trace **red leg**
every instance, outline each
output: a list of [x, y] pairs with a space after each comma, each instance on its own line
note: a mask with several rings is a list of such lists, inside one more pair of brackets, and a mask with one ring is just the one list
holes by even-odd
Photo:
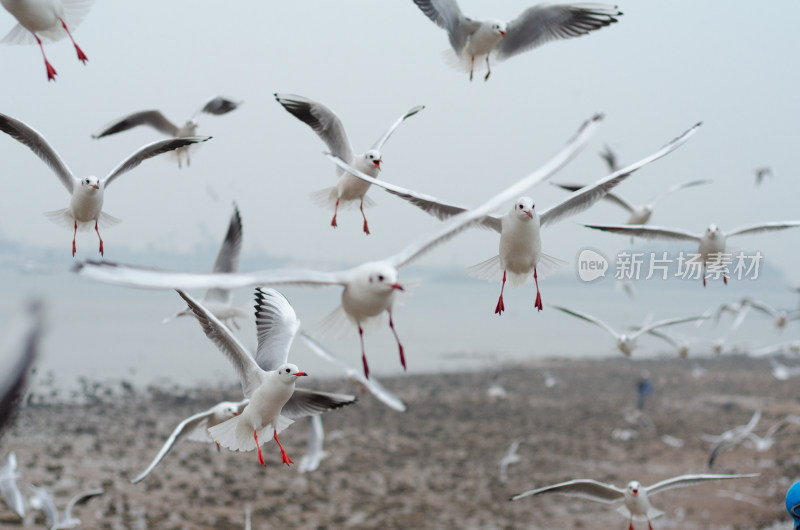
[[404, 370], [407, 370], [406, 365], [404, 354], [404, 350], [395, 329], [391, 313], [389, 315], [389, 324], [392, 331], [394, 335], [398, 345], [401, 365], [403, 366]]
[[74, 232], [72, 246], [72, 255], [74, 258], [74, 256], [76, 252], [76, 239], [77, 225], [77, 221], [75, 221], [74, 224]]
[[216, 444], [216, 446], [218, 453], [221, 452], [221, 448], [219, 442], [215, 442]]
[[279, 446], [281, 451], [281, 455], [282, 463], [286, 464], [288, 466], [294, 463], [291, 459], [287, 454], [281, 444], [277, 436], [277, 432], [278, 431], [274, 430], [274, 438], [277, 443]]
[[40, 47], [46, 66], [48, 81], [54, 81], [55, 79], [56, 71], [53, 67], [49, 62], [45, 54], [42, 43], [38, 36], [34, 34], [36, 40]]
[[651, 523], [649, 519], [648, 520], [648, 526], [649, 530], [653, 530], [652, 524]]
[[265, 466], [266, 466], [266, 463], [263, 457], [260, 445], [258, 441], [257, 432], [258, 431], [254, 429], [254, 437], [257, 448], [258, 454], [258, 461], [260, 465]]
[[629, 523], [629, 527], [628, 530], [634, 530], [633, 522], [632, 518]]
[[95, 229], [99, 239], [99, 251], [102, 257], [104, 254], [103, 241], [99, 233], [97, 221], [96, 221], [95, 225]]
[[538, 284], [538, 278], [536, 269], [534, 266], [534, 278], [536, 286], [537, 293], [535, 302], [535, 306], [539, 312], [540, 311], [544, 308], [543, 307], [541, 297]]
[[703, 266], [702, 271], [702, 278], [703, 286], [706, 287], [705, 267], [706, 266]]
[[727, 275], [723, 274], [723, 281], [726, 286], [728, 284], [728, 280]]
[[65, 23], [63, 19], [59, 19], [61, 22], [64, 29], [67, 33], [73, 44], [76, 50], [79, 60], [85, 64], [88, 60], [88, 58], [77, 44], [72, 36]]
[[363, 208], [363, 199], [362, 199], [360, 207], [360, 209], [364, 222], [363, 226], [363, 230], [366, 235], [369, 235], [370, 233], [368, 226], [367, 220], [364, 213]]
[[504, 271], [501, 288], [501, 293], [495, 310], [495, 314], [501, 315], [504, 310], [503, 296], [504, 286], [506, 282], [506, 271]]
[[471, 57], [471, 62], [470, 76], [469, 78], [471, 82], [473, 79], [474, 61], [474, 56]]
[[337, 223], [337, 219], [338, 207], [340, 199], [338, 197], [335, 204], [335, 209], [333, 218], [331, 222], [331, 226], [335, 228], [338, 226]]
[[363, 367], [365, 376], [368, 380], [369, 376], [369, 369], [365, 353], [363, 338], [363, 328], [359, 325], [358, 327], [360, 340], [361, 344], [362, 358]]

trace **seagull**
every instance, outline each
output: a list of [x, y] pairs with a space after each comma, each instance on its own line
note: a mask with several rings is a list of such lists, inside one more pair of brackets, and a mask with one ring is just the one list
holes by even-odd
[[773, 177], [772, 168], [764, 166], [766, 167], [755, 168], [754, 172], [755, 176], [755, 182], [757, 186], [760, 186], [765, 178], [766, 177]]
[[721, 304], [715, 308], [710, 309], [708, 313], [709, 316], [713, 315], [714, 326], [718, 324], [723, 313], [730, 313], [734, 318], [734, 320], [729, 327], [729, 331], [733, 331], [739, 328], [750, 310], [750, 306], [742, 301]]
[[489, 59], [492, 52], [499, 61], [539, 46], [549, 41], [581, 36], [616, 22], [621, 13], [616, 6], [598, 4], [573, 4], [551, 5], [541, 4], [528, 8], [515, 19], [509, 22], [492, 19], [483, 21], [474, 20], [464, 16], [455, 0], [413, 0], [422, 12], [437, 25], [447, 31], [450, 43], [460, 65], [469, 70], [472, 82], [475, 60], [485, 56], [487, 72], [483, 80], [487, 81], [491, 73]]
[[36, 42], [40, 47], [45, 63], [48, 81], [54, 81], [57, 72], [48, 60], [44, 51], [41, 38], [52, 41], [56, 41], [68, 36], [74, 45], [79, 60], [84, 64], [89, 60], [72, 36], [70, 29], [74, 30], [82, 21], [90, 9], [94, 0], [0, 0], [4, 8], [19, 21], [6, 36], [0, 42], [11, 44], [32, 44]]
[[683, 359], [687, 358], [690, 350], [690, 341], [683, 339], [679, 339], [663, 332], [655, 330], [650, 330], [648, 333], [653, 336], [657, 337], [671, 345], [676, 351], [679, 358]]
[[[230, 220], [227, 232], [216, 258], [212, 272], [217, 273], [238, 272], [242, 243], [242, 223], [238, 206], [234, 203], [234, 211]], [[239, 329], [236, 318], [247, 318], [247, 314], [240, 308], [233, 305], [233, 291], [222, 289], [209, 289], [201, 301], [204, 307], [211, 311], [217, 318], [227, 324]], [[175, 318], [193, 314], [191, 308], [187, 307], [172, 317], [165, 318], [162, 323], [166, 323]]]
[[52, 496], [45, 488], [29, 485], [29, 487], [33, 493], [33, 496], [29, 498], [29, 503], [32, 508], [43, 511], [45, 515], [47, 523], [52, 529], [67, 529], [77, 527], [81, 525], [81, 520], [72, 516], [72, 509], [76, 506], [84, 503], [93, 497], [104, 494], [104, 489], [94, 489], [84, 491], [73, 497], [68, 503], [65, 509], [63, 517], [59, 514]]
[[[538, 282], [538, 273], [545, 275], [557, 269], [563, 262], [542, 252], [541, 228], [583, 211], [601, 199], [607, 192], [643, 166], [666, 155], [687, 141], [696, 131], [700, 124], [698, 123], [655, 153], [600, 180], [591, 185], [573, 193], [558, 203], [540, 212], [536, 210], [533, 198], [520, 196], [505, 216], [484, 215], [476, 226], [493, 230], [500, 233], [499, 254], [468, 269], [473, 276], [490, 281], [502, 281], [500, 296], [494, 312], [500, 316], [504, 310], [503, 293], [508, 274], [513, 285], [520, 285], [533, 280], [537, 291], [535, 306], [540, 312], [543, 308]], [[466, 208], [421, 193], [372, 178], [335, 156], [328, 156], [340, 168], [405, 200], [429, 214], [442, 220], [465, 212]]]
[[34, 302], [28, 308], [23, 320], [6, 329], [6, 339], [8, 345], [0, 356], [0, 436], [13, 417], [27, 388], [28, 378], [38, 354], [44, 327], [44, 312], [41, 302]]
[[[180, 422], [170, 435], [156, 456], [147, 468], [130, 482], [135, 484], [144, 480], [173, 448], [177, 443], [184, 439], [202, 442], [214, 442], [208, 432], [208, 428], [219, 424], [241, 413], [250, 400], [244, 400], [240, 402], [220, 402], [207, 410], [193, 415]], [[217, 444], [218, 451], [220, 446]]]
[[750, 298], [746, 298], [741, 301], [741, 304], [751, 307], [756, 310], [773, 318], [775, 327], [780, 330], [782, 330], [788, 322], [800, 320], [800, 311], [789, 311], [776, 309], [766, 303], [754, 300]]
[[624, 355], [629, 356], [636, 347], [636, 340], [644, 334], [658, 328], [707, 318], [709, 317], [703, 316], [679, 317], [650, 323], [640, 327], [630, 335], [617, 333], [612, 327], [595, 317], [583, 312], [553, 305], [553, 308], [586, 321], [594, 324], [604, 329], [612, 335], [616, 340], [616, 346]]
[[[353, 166], [373, 177], [377, 177], [382, 165], [381, 148], [403, 121], [423, 110], [425, 106], [417, 106], [411, 109], [393, 123], [389, 129], [363, 154], [356, 154], [351, 146], [340, 118], [331, 109], [320, 103], [305, 97], [291, 94], [275, 94], [275, 98], [287, 111], [311, 127], [334, 154]], [[368, 224], [363, 209], [375, 204], [365, 195], [370, 185], [341, 170], [337, 170], [337, 182], [336, 186], [318, 191], [311, 194], [312, 199], [321, 207], [334, 209], [334, 213], [331, 223], [331, 227], [337, 227], [337, 215], [340, 204], [344, 208], [358, 200], [363, 220], [363, 230], [365, 234], [370, 235]]]
[[514, 439], [503, 457], [499, 460], [498, 465], [499, 477], [500, 481], [504, 483], [508, 481], [507, 469], [510, 464], [521, 462], [521, 458], [517, 452], [520, 444], [524, 441], [524, 437], [519, 437]]
[[606, 145], [600, 155], [605, 162], [610, 172], [616, 172], [619, 168], [616, 153], [607, 145]]
[[257, 449], [259, 465], [265, 466], [259, 434], [263, 440], [269, 429], [273, 429], [273, 437], [280, 449], [282, 462], [288, 466], [293, 462], [286, 453], [277, 436], [297, 418], [318, 414], [354, 403], [357, 399], [351, 395], [334, 394], [294, 388], [297, 378], [308, 375], [295, 365], [287, 362], [289, 350], [300, 324], [292, 307], [283, 295], [272, 289], [256, 289], [256, 320], [258, 343], [256, 352], [253, 357], [227, 327], [208, 310], [185, 293], [177, 291], [190, 306], [206, 335], [232, 363], [240, 377], [244, 395], [249, 401], [239, 414], [217, 425], [207, 428], [211, 438], [219, 444], [234, 451], [249, 451]]
[[[656, 203], [668, 195], [676, 191], [687, 188], [713, 182], [710, 180], [694, 180], [678, 184], [669, 188], [653, 198], [648, 203], [638, 206], [613, 193], [607, 193], [603, 198], [612, 202], [623, 208], [629, 213], [629, 217], [625, 224], [632, 225], [645, 225], [649, 221]], [[554, 184], [554, 185], [565, 190], [572, 192], [580, 190], [583, 186], [575, 184]]]
[[710, 453], [707, 465], [708, 469], [712, 468], [719, 455], [725, 450], [731, 449], [743, 441], [753, 430], [759, 422], [761, 417], [761, 410], [756, 410], [747, 424], [734, 427], [717, 436], [709, 435], [701, 435], [700, 439], [714, 444]]
[[[727, 238], [735, 236], [787, 229], [800, 226], [800, 221], [786, 221], [782, 222], [771, 222], [739, 227], [725, 234], [717, 225], [712, 224], [707, 227], [704, 233], [699, 234], [677, 229], [638, 225], [583, 225], [592, 229], [650, 239], [679, 240], [696, 241], [699, 245], [697, 254], [699, 261], [702, 265], [702, 280], [704, 287], [706, 283], [706, 276], [705, 272], [709, 264], [719, 267], [723, 264], [722, 259], [725, 253]], [[727, 285], [727, 272], [722, 270], [723, 281]], [[687, 259], [687, 266], [691, 260]]]
[[547, 178], [570, 160], [586, 142], [603, 116], [596, 115], [583, 124], [577, 133], [558, 154], [539, 169], [508, 187], [473, 210], [465, 211], [416, 239], [399, 252], [382, 260], [365, 263], [349, 269], [333, 272], [288, 269], [259, 271], [250, 273], [202, 274], [174, 273], [121, 265], [115, 263], [86, 261], [72, 269], [79, 274], [100, 281], [130, 286], [154, 288], [223, 288], [230, 289], [248, 286], [284, 285], [289, 284], [312, 286], [337, 285], [342, 287], [341, 305], [322, 322], [328, 330], [343, 329], [348, 320], [358, 328], [365, 376], [369, 376], [363, 340], [364, 326], [373, 322], [384, 313], [388, 313], [390, 326], [397, 342], [401, 363], [405, 368], [404, 351], [394, 327], [392, 312], [395, 294], [404, 289], [399, 280], [398, 270], [460, 232], [524, 190]]
[[622, 515], [629, 518], [629, 530], [634, 530], [633, 521], [644, 520], [648, 521], [648, 528], [652, 530], [651, 520], [664, 514], [651, 506], [649, 497], [657, 493], [671, 489], [692, 486], [706, 481], [756, 477], [759, 474], [688, 474], [666, 479], [650, 486], [643, 486], [636, 480], [629, 482], [626, 488], [600, 482], [590, 479], [579, 479], [531, 490], [515, 495], [509, 499], [513, 501], [531, 495], [557, 494], [606, 503], [624, 501], [624, 505], [616, 510]]
[[545, 369], [541, 371], [541, 375], [542, 375], [544, 379], [544, 383], [546, 388], [552, 388], [556, 386], [560, 381], [555, 377], [554, 377], [550, 371]]
[[310, 418], [310, 431], [306, 454], [301, 459], [298, 465], [298, 472], [302, 473], [311, 472], [317, 470], [322, 460], [330, 455], [323, 449], [324, 433], [321, 416], [313, 414]]
[[[106, 125], [99, 131], [91, 135], [95, 140], [134, 128], [141, 125], [147, 125], [170, 137], [179, 138], [196, 136], [196, 131], [199, 125], [196, 119], [200, 113], [215, 115], [222, 115], [230, 112], [242, 105], [244, 101], [237, 101], [221, 96], [217, 96], [210, 99], [195, 111], [193, 115], [180, 127], [169, 120], [158, 110], [146, 110], [133, 113], [117, 119]], [[179, 168], [182, 164], [182, 157], [185, 153], [186, 165], [190, 165], [188, 146], [175, 151]]]
[[18, 487], [16, 482], [20, 475], [18, 471], [18, 462], [15, 454], [12, 450], [7, 456], [0, 470], [0, 492], [3, 496], [6, 505], [16, 513], [20, 518], [24, 518], [25, 514], [25, 505], [23, 497]]
[[70, 207], [44, 214], [55, 223], [65, 225], [73, 229], [72, 256], [76, 251], [75, 235], [78, 229], [90, 229], [92, 221], [99, 240], [99, 253], [103, 255], [103, 241], [99, 233], [98, 223], [109, 226], [120, 221], [102, 211], [104, 193], [107, 187], [119, 176], [133, 169], [149, 158], [192, 144], [206, 141], [212, 137], [189, 137], [158, 141], [141, 147], [111, 171], [101, 180], [94, 176], [90, 176], [79, 179], [73, 175], [57, 153], [40, 133], [24, 123], [8, 116], [0, 114], [0, 131], [4, 132], [29, 148], [53, 171], [71, 195]]
[[405, 412], [407, 408], [406, 404], [399, 398], [390, 392], [378, 381], [374, 378], [368, 379], [356, 370], [352, 368], [343, 361], [336, 357], [310, 336], [304, 332], [300, 332], [301, 337], [312, 351], [322, 358], [342, 368], [346, 373], [346, 378], [372, 394], [383, 403], [394, 410], [401, 412]]

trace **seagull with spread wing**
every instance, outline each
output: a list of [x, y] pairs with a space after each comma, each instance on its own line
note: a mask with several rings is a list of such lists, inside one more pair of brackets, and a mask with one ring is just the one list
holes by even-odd
[[[530, 197], [519, 197], [505, 216], [486, 215], [475, 225], [500, 232], [499, 254], [470, 268], [469, 272], [479, 278], [494, 282], [502, 281], [500, 295], [494, 312], [499, 315], [504, 311], [503, 293], [506, 281], [509, 276], [512, 285], [522, 285], [532, 280], [536, 285], [535, 307], [541, 312], [543, 307], [538, 281], [540, 271], [543, 276], [556, 270], [563, 262], [542, 252], [541, 228], [586, 210], [602, 198], [613, 188], [643, 166], [660, 158], [671, 152], [687, 141], [696, 131], [700, 122], [653, 154], [571, 194], [560, 202], [540, 212]], [[380, 187], [441, 220], [464, 213], [467, 209], [428, 195], [375, 179], [353, 167], [338, 157], [329, 154], [329, 158], [341, 168], [369, 183]]]
[[641, 326], [637, 330], [630, 334], [618, 333], [609, 325], [596, 317], [580, 311], [568, 309], [564, 307], [553, 305], [553, 308], [596, 325], [604, 329], [615, 338], [617, 347], [625, 356], [630, 356], [633, 351], [636, 347], [636, 340], [643, 335], [652, 331], [658, 328], [709, 318], [706, 316], [700, 316], [680, 317], [654, 322]]
[[0, 113], [0, 131], [4, 132], [26, 146], [44, 162], [56, 175], [71, 195], [70, 207], [46, 213], [49, 219], [56, 223], [61, 224], [73, 229], [72, 256], [76, 251], [75, 237], [78, 229], [89, 230], [93, 222], [99, 241], [99, 253], [103, 255], [103, 241], [99, 233], [99, 225], [112, 226], [120, 221], [102, 211], [105, 190], [117, 177], [137, 167], [144, 161], [155, 156], [189, 145], [206, 141], [212, 137], [191, 137], [163, 140], [146, 145], [132, 154], [101, 180], [94, 176], [78, 178], [73, 175], [60, 157], [43, 136], [25, 123]]
[[[168, 136], [176, 138], [196, 136], [196, 131], [199, 125], [197, 121], [198, 115], [202, 113], [213, 115], [222, 115], [237, 109], [243, 102], [221, 96], [217, 96], [210, 99], [194, 112], [190, 119], [180, 126], [170, 121], [158, 110], [148, 110], [140, 111], [121, 117], [106, 125], [99, 131], [92, 134], [92, 138], [98, 139], [131, 129], [141, 125], [148, 126]], [[190, 165], [189, 146], [175, 150], [179, 168], [182, 164], [182, 158], [185, 154], [186, 166]]]
[[490, 56], [493, 52], [497, 60], [504, 60], [553, 40], [564, 39], [581, 36], [616, 22], [621, 13], [616, 6], [600, 4], [567, 4], [553, 5], [541, 4], [528, 8], [515, 19], [509, 22], [492, 19], [482, 21], [474, 20], [463, 15], [456, 0], [413, 0], [425, 15], [437, 25], [447, 31], [450, 43], [460, 65], [469, 70], [472, 81], [475, 62], [485, 56], [487, 71], [484, 79], [488, 80], [491, 73]]
[[51, 493], [43, 487], [38, 487], [34, 485], [28, 485], [34, 495], [29, 498], [29, 503], [32, 508], [43, 511], [48, 525], [53, 529], [68, 529], [77, 527], [81, 525], [81, 520], [73, 516], [72, 511], [74, 507], [85, 503], [92, 498], [104, 494], [104, 490], [99, 488], [81, 492], [70, 499], [62, 516], [56, 507], [55, 502]]
[[41, 38], [52, 41], [57, 41], [69, 36], [76, 51], [78, 59], [84, 64], [88, 61], [88, 57], [77, 44], [72, 36], [70, 28], [74, 30], [82, 21], [92, 6], [94, 0], [0, 0], [0, 4], [19, 21], [0, 42], [11, 44], [30, 44], [37, 43], [42, 53], [45, 63], [48, 81], [54, 81], [57, 73], [46, 57]]
[[[275, 98], [287, 111], [303, 122], [310, 126], [334, 154], [358, 169], [376, 178], [381, 169], [382, 159], [381, 150], [388, 139], [405, 120], [423, 110], [425, 106], [416, 106], [397, 119], [365, 153], [356, 154], [345, 132], [343, 123], [336, 113], [323, 104], [302, 96], [291, 94], [276, 94]], [[365, 206], [372, 206], [373, 202], [365, 195], [370, 185], [342, 170], [337, 170], [337, 182], [336, 186], [320, 190], [311, 194], [311, 198], [321, 207], [334, 209], [334, 213], [331, 223], [331, 227], [337, 227], [337, 215], [339, 208], [345, 208], [358, 203], [363, 220], [363, 230], [366, 235], [370, 234], [366, 217], [363, 210]]]
[[331, 272], [291, 269], [258, 271], [249, 273], [197, 274], [162, 271], [128, 266], [107, 262], [84, 262], [74, 268], [78, 274], [100, 281], [129, 286], [153, 288], [220, 288], [231, 289], [249, 286], [303, 285], [310, 286], [335, 285], [342, 287], [341, 305], [323, 322], [328, 330], [335, 331], [346, 329], [348, 320], [358, 328], [365, 376], [369, 376], [363, 340], [364, 326], [377, 320], [386, 312], [389, 317], [389, 324], [397, 342], [401, 363], [405, 369], [404, 349], [394, 328], [392, 313], [396, 292], [403, 290], [398, 270], [464, 230], [471, 224], [479, 222], [502, 204], [539, 182], [548, 178], [572, 159], [586, 143], [603, 116], [595, 115], [581, 126], [578, 132], [559, 153], [537, 170], [518, 181], [474, 209], [461, 212], [432, 231], [417, 238], [399, 252], [382, 260], [368, 262], [346, 270]]
[[758, 301], [751, 298], [745, 298], [741, 300], [742, 305], [752, 308], [774, 319], [774, 324], [777, 329], [781, 330], [790, 322], [800, 320], [800, 310], [790, 311], [777, 309], [764, 302]]
[[[702, 269], [702, 282], [706, 287], [706, 270], [709, 266], [716, 267], [721, 265], [726, 249], [727, 239], [735, 236], [782, 230], [800, 226], [800, 221], [784, 221], [782, 222], [770, 222], [744, 226], [736, 228], [725, 234], [716, 224], [709, 225], [703, 233], [695, 233], [679, 229], [665, 228], [651, 226], [637, 225], [583, 225], [589, 228], [597, 230], [649, 239], [692, 241], [698, 243], [697, 257]], [[722, 269], [723, 282], [727, 284], [727, 273]]]
[[650, 520], [662, 516], [663, 512], [654, 508], [650, 502], [650, 496], [671, 489], [692, 486], [708, 481], [755, 477], [759, 474], [687, 474], [664, 480], [650, 486], [643, 486], [636, 480], [629, 482], [626, 488], [622, 488], [590, 479], [579, 479], [531, 490], [515, 495], [509, 500], [514, 501], [528, 496], [554, 494], [580, 498], [604, 503], [625, 502], [616, 510], [622, 515], [629, 518], [629, 530], [634, 530], [633, 520], [647, 520], [649, 530], [653, 528]]
[[[218, 252], [212, 271], [216, 273], [229, 273], [238, 271], [242, 245], [242, 223], [238, 206], [234, 203], [234, 211], [231, 217], [226, 235]], [[233, 294], [231, 290], [211, 288], [207, 291], [201, 301], [204, 307], [211, 311], [218, 319], [239, 329], [235, 319], [249, 316], [242, 309], [233, 304]], [[193, 314], [191, 309], [187, 307], [173, 316], [163, 319], [164, 324], [175, 318]]]
[[258, 344], [254, 357], [223, 323], [199, 303], [183, 292], [177, 291], [191, 308], [206, 335], [232, 363], [240, 377], [244, 396], [249, 401], [237, 415], [209, 428], [208, 432], [213, 440], [223, 446], [235, 451], [248, 451], [257, 450], [259, 465], [266, 465], [260, 448], [269, 430], [273, 430], [273, 438], [280, 448], [282, 462], [289, 466], [293, 462], [286, 453], [278, 438], [278, 434], [298, 418], [318, 414], [354, 403], [356, 398], [350, 395], [334, 394], [295, 388], [296, 379], [308, 375], [295, 365], [287, 362], [289, 351], [300, 324], [292, 307], [283, 295], [274, 289], [256, 289], [256, 321]]

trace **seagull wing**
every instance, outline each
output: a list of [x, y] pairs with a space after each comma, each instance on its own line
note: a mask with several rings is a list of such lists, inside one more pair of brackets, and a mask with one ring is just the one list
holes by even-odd
[[293, 308], [286, 298], [277, 290], [257, 288], [255, 310], [258, 344], [255, 358], [258, 365], [265, 371], [275, 370], [287, 361], [290, 348], [299, 327], [300, 323]]
[[334, 272], [330, 273], [299, 269], [281, 269], [239, 273], [210, 274], [174, 272], [142, 267], [124, 265], [106, 261], [87, 261], [76, 265], [72, 270], [81, 275], [98, 281], [131, 287], [140, 287], [158, 289], [206, 289], [213, 288], [230, 289], [268, 285], [308, 285], [312, 286], [333, 285], [345, 285], [350, 271]]
[[179, 127], [166, 118], [159, 110], [146, 110], [130, 114], [117, 119], [101, 128], [97, 133], [92, 134], [92, 138], [98, 139], [110, 135], [128, 130], [141, 125], [147, 125], [169, 136], [176, 137], [178, 134]]
[[302, 338], [313, 352], [324, 359], [343, 368], [351, 378], [355, 379], [379, 400], [391, 408], [400, 412], [405, 412], [407, 408], [406, 404], [396, 396], [387, 390], [374, 378], [367, 379], [359, 372], [353, 369], [326, 349], [318, 342], [305, 333], [301, 332], [300, 334]]
[[86, 490], [71, 498], [66, 507], [65, 512], [65, 520], [69, 521], [73, 519], [72, 514], [72, 509], [76, 506], [85, 503], [91, 498], [104, 494], [104, 490], [99, 488], [97, 489]]
[[785, 221], [783, 222], [772, 222], [739, 227], [727, 233], [727, 237], [730, 237], [738, 235], [751, 234], [763, 232], [783, 230], [786, 229], [800, 226], [800, 221]]
[[330, 109], [324, 105], [305, 97], [291, 94], [275, 94], [276, 100], [290, 113], [311, 127], [335, 155], [346, 160], [352, 160], [354, 153], [340, 118]]
[[643, 334], [655, 329], [687, 322], [708, 319], [708, 316], [692, 316], [688, 317], [681, 317], [663, 320], [648, 324], [632, 334], [631, 337], [634, 340]]
[[[602, 198], [611, 201], [624, 209], [630, 213], [634, 213], [635, 206], [621, 197], [613, 193], [609, 192]], [[584, 185], [566, 184], [557, 184], [552, 184], [567, 191], [574, 192], [584, 188]]]
[[213, 413], [214, 409], [213, 407], [205, 411], [193, 415], [185, 419], [178, 424], [161, 448], [156, 456], [146, 469], [130, 482], [135, 484], [145, 479], [178, 442], [185, 438], [199, 426], [204, 423]]
[[[416, 192], [372, 177], [354, 168], [343, 160], [331, 154], [325, 154], [329, 159], [342, 169], [355, 176], [407, 201], [440, 220], [448, 219], [464, 212], [469, 209], [445, 202], [432, 196]], [[501, 218], [487, 215], [477, 223], [482, 227], [493, 229], [499, 233], [502, 226]]]
[[132, 154], [111, 171], [103, 180], [103, 185], [106, 189], [111, 182], [119, 176], [135, 168], [144, 161], [155, 156], [189, 145], [207, 141], [212, 137], [185, 137], [183, 138], [173, 138], [157, 141], [144, 146]]
[[385, 133], [373, 144], [371, 148], [380, 151], [385, 143], [394, 132], [397, 127], [406, 119], [416, 114], [425, 108], [424, 106], [415, 106], [395, 121]]
[[[234, 209], [225, 238], [218, 252], [213, 268], [213, 273], [229, 273], [238, 271], [242, 244], [242, 222], [238, 206], [234, 203]], [[203, 302], [218, 302], [230, 304], [232, 301], [232, 295], [231, 291], [222, 289], [210, 289], [204, 297]]]
[[585, 210], [605, 196], [611, 189], [642, 167], [672, 152], [694, 135], [703, 122], [699, 122], [656, 152], [628, 166], [617, 171], [593, 184], [586, 186], [568, 196], [559, 203], [540, 213], [540, 221], [542, 227]]
[[779, 312], [770, 306], [765, 303], [748, 298], [742, 299], [742, 305], [746, 307], [750, 307], [767, 315], [774, 318], [778, 317]]
[[20, 403], [27, 387], [28, 378], [39, 351], [39, 346], [45, 327], [42, 303], [34, 303], [28, 308], [29, 314], [25, 316], [25, 323], [16, 324], [12, 327], [7, 329], [7, 340], [12, 333], [17, 336], [11, 340], [9, 349], [0, 354], [0, 437], [4, 428], [12, 418]]
[[404, 249], [387, 260], [396, 268], [400, 268], [440, 244], [446, 241], [470, 225], [480, 221], [503, 204], [517, 197], [527, 189], [548, 178], [571, 160], [586, 143], [595, 130], [602, 116], [598, 114], [584, 122], [576, 134], [563, 149], [540, 168], [507, 188], [477, 207], [457, 215], [445, 222], [437, 229], [416, 239]]
[[220, 96], [217, 96], [210, 99], [192, 115], [192, 120], [194, 120], [198, 114], [203, 113], [214, 115], [222, 115], [237, 109], [244, 101], [235, 101], [231, 99]]
[[426, 16], [430, 19], [437, 25], [447, 31], [450, 43], [456, 54], [460, 55], [470, 35], [480, 27], [480, 23], [470, 19], [464, 16], [455, 0], [414, 0], [414, 2]]
[[604, 322], [586, 313], [579, 311], [575, 310], [571, 310], [560, 306], [551, 306], [553, 308], [589, 322], [601, 327], [611, 334], [613, 336], [617, 338], [619, 337], [618, 333], [610, 326]]
[[39, 132], [22, 122], [0, 113], [0, 131], [4, 132], [26, 146], [48, 166], [56, 175], [69, 192], [72, 194], [76, 179], [55, 150]]
[[624, 499], [624, 490], [616, 486], [589, 479], [579, 479], [527, 491], [513, 496], [510, 500], [516, 500], [530, 495], [553, 494], [557, 494], [581, 498], [594, 501], [606, 503], [612, 503]]
[[682, 487], [692, 486], [706, 481], [742, 478], [749, 478], [759, 476], [758, 472], [753, 474], [693, 474], [683, 475], [664, 480], [650, 486], [643, 488], [649, 496], [659, 492]]
[[314, 472], [319, 466], [320, 462], [323, 457], [324, 429], [320, 415], [312, 415], [310, 418], [309, 438], [307, 443], [306, 454], [302, 457], [298, 466], [298, 472]]
[[597, 230], [620, 234], [640, 237], [649, 239], [686, 240], [700, 242], [700, 236], [689, 232], [676, 229], [672, 229], [641, 225], [584, 225], [585, 227]]
[[355, 396], [349, 395], [329, 393], [296, 388], [292, 396], [282, 408], [281, 415], [293, 420], [303, 417], [320, 414], [327, 411], [337, 409], [354, 403], [358, 400]]
[[531, 49], [553, 40], [577, 37], [617, 22], [617, 16], [623, 14], [614, 6], [604, 6], [599, 4], [583, 5], [576, 4], [552, 5], [541, 4], [527, 9], [515, 19], [508, 23], [505, 37], [501, 39], [496, 48], [498, 59], [502, 60]]
[[614, 172], [619, 169], [616, 154], [607, 144], [603, 150], [600, 154], [601, 158], [605, 161], [609, 171]]
[[206, 335], [231, 362], [240, 378], [245, 398], [250, 398], [253, 392], [261, 383], [265, 376], [263, 371], [241, 343], [226, 326], [219, 321], [213, 314], [187, 294], [179, 290], [178, 294], [185, 300], [195, 315], [201, 327]]
[[707, 179], [703, 180], [694, 180], [677, 184], [667, 189], [658, 195], [653, 198], [650, 202], [651, 206], [655, 204], [662, 199], [668, 195], [676, 191], [694, 186], [712, 183], [714, 181]]

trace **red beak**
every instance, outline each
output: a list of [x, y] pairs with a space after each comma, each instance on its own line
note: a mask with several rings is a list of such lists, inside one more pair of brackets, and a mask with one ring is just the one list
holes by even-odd
[[92, 187], [95, 189], [99, 189], [99, 185], [97, 184], [93, 185]]
[[501, 31], [500, 33], [502, 37], [505, 37], [506, 36], [506, 32], [505, 31]]
[[307, 376], [308, 376], [308, 374], [304, 372], [299, 372], [295, 374], [296, 377]]
[[379, 159], [377, 160], [373, 160], [373, 164], [379, 169], [381, 169], [381, 162], [383, 162]]
[[402, 291], [404, 291], [404, 288], [398, 283], [396, 283], [390, 286], [392, 287], [390, 288]]
[[527, 210], [523, 212], [530, 218], [534, 217], [533, 216], [533, 214], [532, 210]]
[[633, 490], [632, 492], [634, 496], [638, 496], [638, 490]]

